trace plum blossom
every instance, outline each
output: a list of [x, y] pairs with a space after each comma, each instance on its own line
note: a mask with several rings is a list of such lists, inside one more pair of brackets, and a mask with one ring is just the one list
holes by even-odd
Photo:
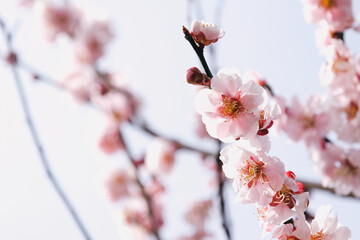
[[99, 142], [99, 146], [102, 151], [107, 154], [111, 154], [124, 149], [124, 147], [120, 134], [119, 125], [115, 122], [111, 121], [107, 126]]
[[121, 198], [126, 197], [131, 195], [131, 191], [130, 189], [132, 184], [134, 180], [132, 175], [131, 174], [130, 175], [128, 170], [123, 169], [119, 169], [113, 172], [112, 172], [106, 181], [106, 189], [107, 189], [110, 200], [115, 201]]
[[206, 46], [212, 43], [216, 43], [218, 40], [224, 36], [225, 32], [217, 27], [216, 25], [202, 21], [196, 20], [192, 22], [190, 31], [192, 36], [197, 43], [202, 44]]
[[352, 12], [352, 0], [302, 0], [304, 6], [303, 11], [304, 9], [304, 16], [307, 21], [312, 23], [316, 23], [321, 21], [325, 21], [333, 31], [341, 32], [348, 28], [352, 26], [354, 19]]
[[279, 118], [281, 114], [281, 110], [279, 104], [275, 101], [270, 101], [272, 102], [268, 105], [266, 105], [264, 109], [259, 111], [259, 117], [260, 115], [259, 124], [259, 129], [257, 134], [260, 135], [265, 135], [269, 133], [269, 131], [268, 129], [272, 127], [274, 122], [273, 120], [277, 119]]
[[315, 166], [316, 170], [320, 172], [322, 176], [322, 184], [326, 187], [333, 188], [337, 194], [346, 195], [353, 193], [355, 196], [360, 197], [360, 151], [355, 149], [350, 149], [347, 153], [341, 148], [333, 144], [329, 144], [325, 149], [317, 148], [312, 149], [312, 157], [315, 162]]
[[118, 92], [112, 91], [102, 96], [100, 94], [93, 98], [93, 102], [95, 105], [97, 107], [103, 111], [114, 121], [120, 123], [127, 121], [131, 118], [135, 110], [134, 107], [133, 100], [129, 98], [130, 97], [126, 95]]
[[165, 173], [166, 174], [170, 173], [174, 164], [175, 158], [174, 156], [177, 148], [175, 143], [174, 145], [174, 143], [161, 138], [155, 138], [148, 146], [145, 158], [145, 165], [150, 172], [156, 175], [157, 174]]
[[195, 202], [191, 205], [186, 213], [185, 218], [189, 224], [190, 223], [193, 226], [195, 230], [193, 234], [189, 236], [183, 236], [178, 239], [179, 240], [201, 240], [213, 236], [205, 230], [205, 223], [207, 219], [209, 216], [209, 212], [212, 206], [212, 201], [210, 200], [200, 200], [202, 201], [197, 201]]
[[264, 109], [267, 97], [266, 92], [263, 88], [253, 81], [243, 81], [236, 69], [230, 68], [224, 68], [211, 80], [211, 89], [204, 89], [199, 92], [196, 99], [196, 103], [197, 111], [202, 115], [202, 119], [206, 126], [208, 132], [212, 137], [217, 138], [225, 142], [229, 142], [242, 137], [249, 138], [256, 135], [259, 128], [259, 112]]
[[337, 93], [346, 89], [353, 88], [356, 83], [355, 74], [355, 61], [354, 57], [352, 53], [346, 46], [343, 41], [339, 40], [333, 40], [331, 45], [330, 45], [324, 49], [324, 53], [327, 58], [327, 62], [321, 67], [319, 75], [320, 75], [320, 80], [323, 85], [328, 86], [332, 93]]
[[360, 113], [359, 108], [360, 100], [360, 96], [358, 93], [358, 89], [354, 88], [348, 90], [344, 90], [343, 93], [334, 95], [330, 104], [330, 110], [329, 112], [331, 116], [334, 131], [338, 134], [338, 139], [348, 143], [358, 142], [360, 139]]
[[241, 200], [244, 203], [256, 203], [262, 206], [268, 205], [272, 200], [273, 195], [283, 187], [284, 181], [285, 171], [283, 163], [277, 158], [268, 156], [262, 152], [251, 152], [242, 146], [233, 144], [221, 150], [220, 155], [220, 159], [223, 163], [223, 171], [226, 177], [233, 179], [233, 186], [235, 191], [238, 192], [237, 199]]
[[314, 142], [325, 137], [331, 127], [330, 122], [330, 114], [323, 109], [324, 103], [323, 105], [324, 100], [319, 96], [312, 95], [314, 96], [309, 97], [307, 101], [306, 107], [302, 105], [299, 101], [297, 97], [294, 97], [290, 106], [286, 108], [285, 112], [287, 116], [286, 119], [286, 123], [281, 126], [283, 131], [285, 131], [291, 139], [295, 141], [304, 140], [307, 146], [311, 145]]
[[153, 228], [159, 229], [163, 225], [162, 212], [162, 206], [152, 200], [152, 211], [154, 219], [154, 223], [151, 219], [148, 214], [147, 204], [146, 204], [145, 200], [139, 198], [135, 198], [130, 201], [128, 201], [126, 206], [122, 209], [121, 224], [121, 233], [125, 232], [129, 235], [129, 239], [148, 239], [149, 234], [152, 232]]
[[292, 222], [283, 224], [279, 227], [273, 232], [272, 237], [273, 239], [284, 240], [313, 240], [312, 238], [310, 239], [311, 232], [310, 231], [310, 227], [306, 221], [305, 217], [303, 213], [298, 213], [292, 220]]
[[201, 200], [203, 201], [194, 202], [190, 207], [187, 212], [185, 216], [185, 218], [190, 224], [196, 228], [197, 232], [201, 231], [203, 233], [204, 229], [205, 222], [209, 215], [209, 210], [211, 209], [212, 205], [212, 201], [210, 200]]
[[276, 192], [273, 196], [269, 206], [263, 214], [264, 214], [266, 221], [272, 224], [277, 225], [286, 220], [297, 214], [301, 214], [307, 209], [309, 202], [308, 200], [309, 196], [309, 192], [303, 192], [304, 189], [302, 184], [295, 181], [295, 174], [289, 170], [284, 177], [284, 183], [281, 189]]
[[101, 94], [107, 91], [105, 87], [94, 73], [90, 69], [86, 68], [79, 67], [75, 69], [60, 82], [60, 85], [67, 90], [73, 95], [75, 99], [82, 103], [90, 101], [94, 95], [103, 95]]
[[66, 34], [70, 37], [75, 37], [76, 31], [79, 29], [81, 21], [81, 14], [79, 10], [67, 4], [63, 6], [52, 5], [49, 3], [45, 3], [43, 14], [43, 21], [44, 23], [46, 36], [48, 40], [52, 41], [56, 38], [58, 34], [62, 33]]
[[338, 221], [337, 216], [333, 216], [330, 205], [326, 205], [328, 206], [323, 206], [319, 207], [317, 211], [314, 219], [311, 224], [311, 240], [349, 240], [351, 237], [351, 233], [350, 229], [346, 227], [341, 225]]
[[104, 55], [106, 45], [109, 43], [113, 36], [113, 34], [108, 23], [103, 21], [95, 21], [83, 27], [76, 38], [75, 43], [75, 55], [77, 60], [81, 63], [88, 65], [93, 65], [98, 59]]

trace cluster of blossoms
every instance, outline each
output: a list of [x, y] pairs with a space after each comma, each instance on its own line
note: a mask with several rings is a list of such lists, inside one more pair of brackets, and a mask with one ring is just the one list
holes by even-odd
[[[321, 207], [310, 225], [306, 220], [305, 213], [309, 204], [309, 193], [304, 191], [303, 184], [296, 181], [295, 174], [286, 170], [284, 164], [277, 158], [268, 154], [271, 146], [268, 134], [273, 126], [282, 129], [295, 141], [303, 140], [312, 151], [313, 158], [318, 170], [322, 173], [324, 186], [334, 188], [338, 194], [353, 194], [360, 197], [360, 151], [354, 148], [343, 150], [327, 137], [328, 133], [335, 132], [340, 140], [347, 143], [353, 143], [360, 140], [360, 117], [358, 113], [360, 101], [358, 84], [360, 80], [360, 62], [358, 57], [352, 54], [341, 39], [345, 29], [354, 28], [350, 0], [304, 0], [304, 10], [306, 18], [312, 22], [319, 22], [323, 29], [318, 34], [318, 42], [327, 60], [320, 73], [321, 82], [328, 87], [331, 98], [327, 99], [320, 96], [309, 97], [305, 108], [295, 96], [290, 106], [286, 106], [283, 99], [279, 97], [270, 98], [271, 88], [257, 74], [253, 73], [242, 76], [236, 68], [223, 68], [213, 77], [193, 67], [187, 71], [187, 83], [203, 86], [196, 98], [196, 108], [210, 136], [230, 145], [224, 147], [220, 152], [223, 174], [232, 181], [237, 200], [245, 204], [252, 204], [257, 208], [260, 224], [264, 235], [273, 231], [272, 239], [319, 240], [345, 240], [351, 237], [350, 230], [338, 223], [337, 217], [333, 216], [329, 207]], [[110, 26], [106, 21], [85, 21], [84, 13], [69, 4], [58, 5], [44, 0], [26, 0], [23, 4], [41, 4], [43, 8], [43, 15], [46, 37], [50, 41], [55, 41], [59, 35], [64, 35], [73, 41], [76, 69], [59, 83], [80, 101], [90, 103], [105, 113], [109, 120], [104, 132], [99, 141], [100, 147], [107, 155], [127, 150], [122, 134], [121, 127], [126, 122], [131, 122], [137, 111], [139, 104], [125, 83], [122, 77], [99, 70], [97, 66], [113, 36]], [[159, 137], [153, 139], [141, 160], [134, 160], [128, 153], [132, 166], [126, 169], [118, 169], [109, 175], [105, 186], [112, 201], [123, 205], [121, 211], [122, 233], [129, 232], [128, 239], [147, 239], [151, 234], [156, 236], [164, 221], [162, 204], [165, 188], [159, 181], [164, 174], [169, 174], [172, 170], [178, 145], [172, 141]], [[184, 218], [195, 228], [193, 234], [179, 239], [184, 240], [199, 240], [208, 238], [212, 235], [204, 228], [212, 203], [209, 199], [194, 204]], [[211, 24], [201, 21], [194, 21], [191, 26], [190, 37], [201, 51], [224, 36], [224, 31]], [[142, 184], [139, 174], [141, 168], [151, 180], [146, 184]], [[200, 135], [207, 136], [203, 128]]]
[[[348, 228], [343, 227], [337, 223], [337, 218], [331, 217], [329, 209], [325, 210], [320, 209], [310, 226], [307, 222], [304, 213], [309, 205], [309, 193], [304, 191], [303, 184], [295, 180], [295, 174], [290, 171], [286, 171], [283, 163], [278, 158], [267, 155], [270, 149], [270, 141], [267, 135], [274, 122], [281, 115], [281, 107], [275, 102], [270, 100], [266, 91], [266, 82], [261, 81], [257, 74], [248, 74], [242, 78], [239, 72], [233, 68], [223, 68], [211, 79], [200, 72], [195, 68], [190, 68], [187, 73], [187, 81], [192, 84], [205, 86], [200, 90], [196, 98], [196, 110], [201, 114], [203, 122], [209, 135], [222, 141], [231, 144], [223, 148], [220, 153], [220, 159], [223, 163], [223, 171], [226, 177], [233, 180], [233, 189], [237, 192], [236, 199], [245, 204], [253, 204], [258, 210], [260, 223], [264, 235], [273, 230], [277, 225], [281, 225], [273, 233], [273, 239], [300, 239], [304, 240], [323, 239], [350, 239], [350, 232]], [[289, 128], [293, 138], [297, 140], [301, 138], [306, 139], [309, 144], [313, 141], [320, 139], [328, 132], [325, 113], [317, 112], [316, 106], [321, 103], [320, 99], [312, 99], [313, 108], [303, 111], [299, 102], [295, 97], [292, 107], [284, 109], [287, 115], [297, 120], [305, 122], [301, 129], [298, 124], [287, 121], [283, 126]], [[223, 31], [214, 29], [213, 25], [207, 24], [196, 20], [192, 25], [191, 33], [194, 39], [201, 48], [205, 42], [215, 42], [223, 35]], [[311, 128], [319, 128], [321, 131], [304, 131]], [[203, 27], [199, 39], [199, 26]], [[207, 41], [206, 36], [212, 37]]]
[[[122, 128], [125, 122], [130, 122], [137, 112], [139, 102], [131, 92], [125, 78], [121, 75], [99, 70], [97, 64], [104, 55], [107, 46], [113, 37], [113, 33], [108, 22], [101, 20], [90, 20], [81, 10], [66, 2], [62, 4], [44, 0], [34, 0], [32, 1], [22, 1], [23, 5], [29, 6], [37, 4], [41, 7], [45, 36], [48, 41], [53, 42], [61, 35], [72, 41], [74, 48], [75, 69], [66, 77], [59, 82], [60, 86], [71, 93], [75, 99], [82, 103], [90, 103], [106, 115], [108, 120], [99, 142], [100, 149], [106, 154], [112, 154], [127, 151], [122, 134]], [[166, 188], [160, 183], [157, 177], [171, 172], [175, 161], [176, 143], [159, 137], [152, 140], [142, 158], [138, 160], [130, 158], [132, 164], [126, 168], [116, 169], [111, 170], [107, 177], [106, 188], [110, 200], [120, 206], [121, 212], [117, 219], [120, 223], [121, 235], [127, 233], [128, 239], [146, 239], [155, 234], [163, 224], [163, 196]], [[141, 183], [140, 168], [144, 174], [144, 178], [152, 179], [145, 184]]]
[[[354, 20], [352, 15], [351, 0], [332, 0], [330, 1], [304, 1], [305, 18], [310, 19], [314, 22], [318, 22], [322, 30], [318, 31], [316, 35], [318, 44], [322, 54], [326, 57], [326, 61], [321, 67], [319, 74], [321, 84], [327, 88], [328, 95], [313, 95], [308, 98], [306, 104], [302, 105], [295, 96], [290, 106], [281, 105], [285, 113], [281, 118], [280, 128], [294, 141], [303, 141], [309, 149], [313, 160], [316, 171], [322, 175], [322, 185], [329, 188], [333, 188], [337, 194], [346, 195], [351, 194], [360, 197], [360, 153], [356, 146], [360, 139], [360, 116], [359, 112], [360, 96], [359, 86], [360, 76], [360, 57], [352, 52], [344, 43], [344, 31], [352, 27]], [[323, 25], [329, 26], [330, 31], [323, 31]]]

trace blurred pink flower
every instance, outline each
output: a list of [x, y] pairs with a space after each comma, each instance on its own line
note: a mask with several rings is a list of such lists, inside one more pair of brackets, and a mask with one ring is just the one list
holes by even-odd
[[114, 201], [119, 200], [119, 199], [130, 195], [130, 186], [133, 182], [134, 180], [132, 176], [130, 175], [128, 170], [122, 169], [118, 169], [110, 174], [110, 175], [106, 181], [106, 187], [110, 200]]
[[99, 142], [99, 146], [100, 148], [104, 153], [111, 154], [123, 149], [124, 149], [124, 147], [120, 134], [119, 125], [115, 122], [110, 122], [106, 128]]
[[77, 60], [81, 63], [88, 65], [93, 65], [104, 54], [106, 45], [109, 43], [113, 36], [112, 32], [108, 23], [101, 21], [95, 21], [90, 24], [84, 27], [79, 33], [76, 38], [75, 43], [75, 55]]
[[308, 146], [322, 138], [325, 137], [331, 127], [330, 114], [323, 109], [324, 105], [323, 100], [320, 96], [312, 95], [314, 96], [309, 97], [305, 106], [300, 103], [297, 97], [293, 97], [291, 106], [287, 107], [285, 111], [286, 115], [286, 122], [282, 124], [282, 128], [292, 140], [297, 141], [304, 140], [307, 146]]
[[58, 34], [63, 33], [68, 35], [68, 36], [73, 38], [77, 33], [80, 27], [81, 21], [81, 13], [79, 10], [68, 4], [62, 6], [58, 6], [52, 5], [47, 2], [44, 7], [43, 16], [43, 20], [45, 28], [46, 36], [50, 41], [54, 41]]
[[354, 20], [352, 12], [352, 0], [301, 0], [304, 4], [304, 15], [306, 20], [312, 23], [316, 23], [322, 20], [326, 21], [332, 31], [336, 31], [341, 32], [347, 28], [351, 27]]
[[175, 159], [174, 156], [175, 153], [177, 148], [175, 144], [164, 139], [160, 138], [155, 138], [148, 146], [146, 153], [145, 160], [145, 165], [148, 170], [155, 175], [164, 173], [167, 174], [171, 171], [174, 164]]

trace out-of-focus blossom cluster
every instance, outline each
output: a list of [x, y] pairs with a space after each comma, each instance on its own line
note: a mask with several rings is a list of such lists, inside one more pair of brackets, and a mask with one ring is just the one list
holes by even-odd
[[285, 114], [281, 115], [280, 127], [293, 141], [303, 141], [310, 150], [315, 170], [321, 174], [323, 187], [333, 188], [337, 194], [345, 195], [352, 194], [360, 198], [360, 175], [359, 166], [360, 152], [356, 146], [360, 139], [360, 116], [359, 112], [360, 98], [360, 65], [359, 56], [355, 54], [345, 45], [344, 38], [345, 31], [352, 26], [353, 18], [350, 0], [333, 0], [329, 1], [304, 1], [305, 18], [321, 20], [329, 26], [331, 31], [327, 31], [323, 28], [317, 31], [318, 43], [322, 53], [326, 59], [319, 72], [320, 83], [327, 89], [327, 95], [313, 95], [308, 98], [306, 104], [302, 104], [295, 96], [290, 105], [283, 107]]

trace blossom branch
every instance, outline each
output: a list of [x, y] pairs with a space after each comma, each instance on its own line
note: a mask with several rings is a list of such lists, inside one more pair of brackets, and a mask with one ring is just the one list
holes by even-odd
[[45, 171], [47, 176], [55, 190], [58, 195], [69, 212], [74, 221], [85, 239], [88, 240], [92, 239], [88, 231], [85, 227], [72, 204], [62, 188], [55, 177], [49, 164], [49, 161], [47, 157], [42, 143], [40, 139], [35, 126], [33, 122], [33, 118], [29, 107], [28, 102], [17, 67], [16, 55], [13, 51], [12, 46], [12, 35], [7, 29], [2, 19], [0, 17], [0, 26], [6, 41], [6, 44], [9, 52], [9, 56], [13, 55], [13, 62], [8, 62], [11, 63], [11, 68], [13, 76], [20, 99], [21, 104], [26, 120], [27, 125], [30, 131], [31, 136], [40, 158], [43, 167]]
[[222, 167], [222, 162], [220, 159], [221, 142], [219, 141], [218, 140], [218, 145], [219, 149], [218, 154], [216, 158], [217, 168], [218, 188], [218, 195], [220, 202], [220, 209], [222, 221], [222, 226], [226, 235], [229, 240], [231, 239], [231, 236], [226, 215], [225, 203], [224, 194], [224, 186], [225, 180], [223, 176]]
[[195, 42], [188, 29], [187, 28], [183, 26], [183, 32], [185, 36], [185, 39], [190, 43], [197, 55], [206, 73], [206, 75], [210, 78], [214, 77], [213, 76], [205, 59], [203, 52], [204, 46], [202, 45], [198, 46]]
[[321, 184], [307, 181], [299, 180], [304, 186], [306, 190], [311, 191], [313, 189], [317, 189], [329, 192], [335, 195], [342, 197], [352, 198], [359, 199], [353, 194], [352, 193], [347, 195], [340, 195], [335, 192], [335, 190], [331, 188], [323, 187]]
[[[224, 189], [224, 185], [225, 181], [223, 177], [222, 169], [222, 165], [223, 165], [220, 159], [221, 143], [220, 141], [216, 141], [218, 142], [218, 151], [217, 155], [215, 159], [217, 167], [218, 188], [218, 192], [219, 204], [222, 221], [222, 226], [228, 240], [230, 240], [231, 236], [228, 222], [226, 214], [225, 204]], [[196, 44], [194, 39], [188, 30], [183, 25], [183, 31], [185, 35], [185, 39], [189, 42], [195, 51], [199, 59], [205, 70], [207, 77], [212, 78], [213, 76], [210, 70], [206, 61], [203, 53], [204, 45], [200, 44], [198, 45]], [[213, 49], [212, 55], [214, 55], [215, 50]]]
[[[160, 137], [168, 140], [176, 144], [178, 148], [199, 153], [206, 156], [211, 156], [215, 157], [216, 155], [215, 153], [191, 146], [184, 143], [180, 141], [175, 139], [162, 136], [160, 133], [152, 129], [144, 122], [140, 123], [133, 118], [130, 122], [131, 125], [140, 129], [146, 133], [155, 137]], [[38, 80], [43, 82], [53, 87], [61, 89], [64, 87], [59, 84], [54, 80], [50, 77], [44, 74], [37, 71], [32, 67], [24, 61], [18, 58], [18, 67], [20, 67], [24, 70], [28, 72], [32, 75]], [[98, 76], [102, 79], [104, 84], [110, 89], [126, 95], [128, 97], [132, 97], [126, 90], [122, 89], [111, 84], [105, 74], [99, 71], [100, 70], [95, 70]]]
[[157, 240], [161, 240], [160, 236], [158, 232], [154, 215], [150, 196], [149, 196], [145, 190], [145, 188], [140, 179], [139, 174], [138, 164], [137, 163], [130, 154], [128, 146], [121, 132], [119, 130], [119, 134], [122, 142], [124, 146], [124, 151], [135, 170], [135, 176], [136, 184], [137, 184], [146, 203], [148, 210], [148, 214], [151, 221], [152, 226], [151, 231], [154, 236]]

